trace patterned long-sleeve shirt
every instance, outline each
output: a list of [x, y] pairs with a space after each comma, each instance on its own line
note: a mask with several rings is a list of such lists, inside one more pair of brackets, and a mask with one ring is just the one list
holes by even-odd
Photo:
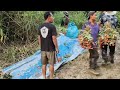
[[101, 24], [103, 24], [104, 26], [105, 22], [109, 21], [111, 24], [112, 28], [116, 28], [117, 26], [118, 20], [116, 16], [114, 15], [107, 15], [103, 13], [104, 14], [101, 14], [99, 18], [101, 22]]

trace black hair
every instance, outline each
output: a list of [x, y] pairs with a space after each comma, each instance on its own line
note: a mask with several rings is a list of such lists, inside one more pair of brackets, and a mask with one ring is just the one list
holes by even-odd
[[45, 21], [50, 15], [51, 17], [51, 12], [49, 11], [48, 11], [44, 13], [44, 17]]
[[90, 11], [88, 14], [88, 21], [90, 18], [90, 16], [92, 16], [97, 12], [95, 11]]

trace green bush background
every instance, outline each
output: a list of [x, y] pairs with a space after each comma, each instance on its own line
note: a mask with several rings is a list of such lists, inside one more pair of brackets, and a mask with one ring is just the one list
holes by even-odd
[[[37, 36], [37, 29], [39, 26], [40, 25], [44, 22], [44, 12], [46, 11], [1, 11], [0, 14], [0, 36], [1, 42], [6, 41], [10, 42], [27, 43], [30, 41], [34, 41]], [[81, 29], [82, 25], [86, 22], [87, 18], [84, 12], [86, 11], [69, 11], [70, 19], [70, 21], [76, 22], [74, 23], [79, 27], [77, 28]], [[63, 11], [54, 11], [54, 24], [55, 24], [57, 28], [58, 27], [60, 26], [61, 20], [64, 15], [63, 16]], [[117, 15], [119, 22], [118, 28], [119, 26], [120, 28], [120, 12], [118, 12]]]

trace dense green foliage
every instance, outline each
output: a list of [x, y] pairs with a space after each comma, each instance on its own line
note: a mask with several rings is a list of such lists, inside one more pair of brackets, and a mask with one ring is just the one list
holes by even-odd
[[[2, 43], [6, 41], [7, 42], [24, 43], [28, 43], [30, 40], [31, 42], [35, 40], [37, 36], [37, 29], [40, 24], [44, 22], [44, 16], [43, 18], [44, 12], [45, 11], [1, 11], [0, 18], [0, 40], [1, 38], [0, 42], [2, 42]], [[81, 28], [82, 24], [85, 22], [86, 18], [83, 12], [79, 11], [69, 11], [70, 15], [70, 21], [71, 21], [75, 22], [78, 27]], [[61, 20], [63, 16], [63, 12], [61, 11], [55, 11], [54, 16], [55, 20], [54, 22], [57, 27], [60, 26]]]
[[[37, 29], [40, 24], [44, 22], [44, 16], [43, 18], [44, 12], [45, 11], [1, 11], [0, 14], [0, 42], [5, 43], [5, 41], [8, 42], [13, 42], [17, 43], [18, 40], [18, 43], [28, 43], [30, 40], [31, 42], [35, 40], [37, 36]], [[69, 11], [70, 19], [70, 21], [74, 21], [80, 30], [83, 24], [87, 19], [87, 16], [86, 16], [84, 11]], [[63, 11], [55, 11], [54, 14], [54, 20], [55, 20], [54, 22], [57, 27], [59, 27], [63, 16], [64, 16]], [[118, 19], [120, 19], [120, 12], [118, 12], [117, 17], [118, 15]], [[119, 21], [119, 25], [120, 27], [120, 23]]]

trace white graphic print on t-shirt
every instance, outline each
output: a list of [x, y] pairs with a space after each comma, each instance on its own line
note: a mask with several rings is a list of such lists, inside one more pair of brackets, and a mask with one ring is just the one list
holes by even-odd
[[43, 27], [40, 29], [42, 37], [45, 38], [47, 37], [48, 33], [48, 28], [44, 26], [45, 27]]

